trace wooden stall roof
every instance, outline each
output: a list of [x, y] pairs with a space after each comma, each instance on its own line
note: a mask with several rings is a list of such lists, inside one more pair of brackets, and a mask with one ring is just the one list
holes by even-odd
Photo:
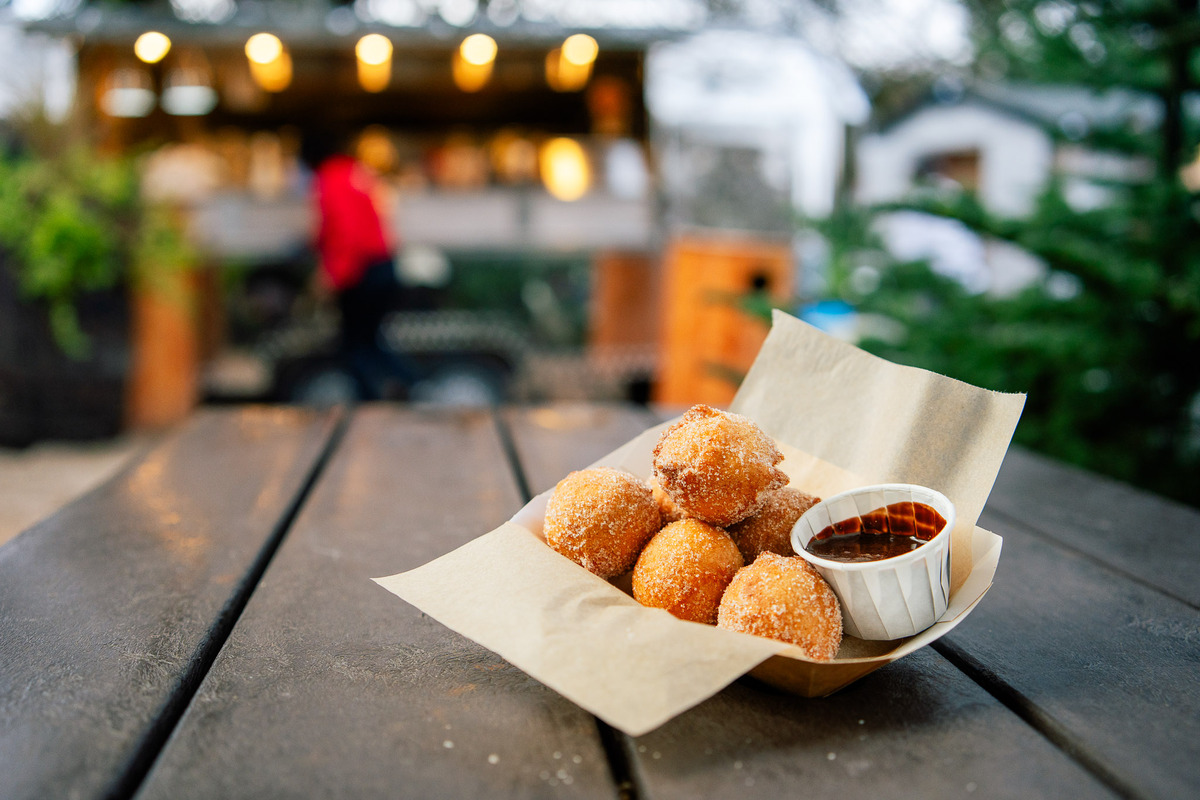
[[[237, 107], [225, 99], [206, 117], [164, 120], [158, 111], [146, 120], [122, 120], [122, 142], [183, 139], [199, 125], [210, 130], [229, 125], [251, 130], [310, 125], [315, 119], [352, 130], [374, 123], [415, 132], [442, 132], [457, 126], [484, 128], [515, 125], [563, 135], [587, 133], [590, 125], [585, 92], [554, 92], [543, 78], [546, 54], [572, 33], [584, 32], [596, 38], [600, 49], [592, 75], [617, 77], [631, 88], [633, 136], [645, 137], [645, 113], [642, 98], [642, 59], [652, 43], [688, 34], [686, 27], [606, 25], [589, 27], [520, 19], [502, 27], [480, 13], [468, 26], [453, 26], [432, 13], [418, 26], [397, 26], [362, 22], [347, 5], [334, 2], [241, 2], [234, 15], [218, 24], [185, 21], [173, 13], [168, 2], [151, 1], [120, 4], [85, 3], [72, 13], [24, 23], [25, 29], [71, 40], [77, 45], [81, 97], [88, 96], [115, 66], [135, 63], [132, 48], [137, 36], [152, 29], [169, 35], [173, 48], [164, 61], [150, 68], [160, 83], [171, 60], [184, 51], [201, 52], [212, 68], [215, 84], [222, 90], [239, 70], [248, 81], [244, 45], [249, 36], [264, 30], [282, 38], [294, 62], [291, 86], [253, 105]], [[472, 33], [487, 33], [500, 45], [491, 80], [481, 91], [463, 92], [453, 84], [450, 59], [464, 37]], [[354, 50], [355, 42], [366, 33], [382, 33], [394, 46], [391, 84], [379, 93], [364, 92], [357, 85]]]

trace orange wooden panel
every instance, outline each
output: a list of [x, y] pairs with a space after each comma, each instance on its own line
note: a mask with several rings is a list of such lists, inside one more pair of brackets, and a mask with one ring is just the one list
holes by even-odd
[[739, 383], [756, 356], [769, 328], [767, 322], [744, 311], [738, 304], [753, 292], [763, 292], [776, 302], [785, 302], [793, 290], [792, 250], [787, 242], [728, 237], [688, 237], [679, 237], [669, 244], [665, 259], [662, 348], [654, 400], [669, 404], [692, 404], [702, 402], [721, 406], [730, 403]]
[[133, 429], [161, 428], [183, 421], [193, 409], [198, 399], [200, 339], [196, 321], [196, 287], [192, 273], [183, 269], [162, 271], [135, 289], [132, 295], [132, 365], [127, 394], [126, 422]]
[[590, 320], [589, 343], [593, 349], [601, 351], [632, 347], [653, 346], [658, 340], [660, 325], [659, 272], [655, 257], [646, 253], [610, 251], [598, 254], [594, 264]]

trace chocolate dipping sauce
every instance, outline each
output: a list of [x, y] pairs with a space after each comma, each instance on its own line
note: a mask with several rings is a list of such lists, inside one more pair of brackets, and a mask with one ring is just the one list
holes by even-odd
[[843, 562], [866, 562], [892, 558], [914, 550], [938, 534], [946, 524], [946, 520], [932, 507], [924, 503], [902, 502], [874, 510], [866, 514], [836, 523], [816, 533], [805, 547], [806, 551], [820, 558]]

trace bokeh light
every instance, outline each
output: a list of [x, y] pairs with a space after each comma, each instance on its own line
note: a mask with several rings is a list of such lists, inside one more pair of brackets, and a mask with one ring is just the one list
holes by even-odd
[[264, 32], [255, 34], [248, 39], [245, 46], [245, 54], [250, 61], [255, 64], [266, 65], [280, 58], [284, 51], [283, 45], [279, 38], [269, 33]]
[[579, 91], [585, 88], [591, 76], [591, 64], [577, 64], [566, 59], [563, 55], [561, 48], [555, 48], [548, 53], [545, 60], [545, 76], [547, 84], [556, 92], [572, 92]]
[[488, 64], [494, 61], [498, 49], [495, 40], [486, 34], [477, 33], [466, 37], [460, 45], [459, 51], [464, 61], [470, 64], [480, 66]]
[[392, 70], [392, 57], [394, 50], [392, 43], [388, 38], [380, 34], [367, 34], [359, 39], [355, 48], [358, 82], [365, 91], [372, 93], [383, 92], [391, 82]]
[[563, 43], [561, 50], [563, 58], [572, 64], [579, 66], [591, 65], [597, 57], [599, 49], [596, 40], [589, 35], [580, 33], [568, 37]]
[[165, 34], [155, 31], [147, 31], [139, 36], [135, 42], [134, 47], [135, 55], [142, 61], [149, 64], [159, 63], [171, 49], [171, 40]]
[[373, 66], [382, 65], [390, 61], [393, 53], [393, 46], [390, 40], [381, 34], [373, 33], [364, 36], [358, 40], [355, 49], [356, 57], [359, 62]]
[[546, 141], [539, 154], [539, 164], [544, 185], [548, 192], [557, 199], [565, 201], [574, 201], [586, 194], [591, 185], [591, 171], [587, 156], [580, 144], [571, 138], [561, 137]]

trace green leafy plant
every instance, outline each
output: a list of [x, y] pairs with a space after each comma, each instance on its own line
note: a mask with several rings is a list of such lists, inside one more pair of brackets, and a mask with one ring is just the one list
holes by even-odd
[[112, 289], [136, 277], [145, 279], [157, 269], [175, 268], [191, 262], [190, 250], [164, 210], [142, 202], [135, 159], [131, 157], [102, 157], [86, 145], [72, 144], [57, 152], [23, 152], [0, 157], [0, 248], [8, 255], [4, 260], [14, 272], [20, 292], [28, 301], [45, 304], [54, 340], [66, 354], [77, 359], [86, 355], [90, 345], [77, 317], [77, 301], [84, 293]]
[[[867, 320], [887, 320], [885, 327], [866, 325], [861, 347], [894, 361], [918, 366], [994, 390], [1027, 393], [1027, 403], [1014, 441], [1037, 451], [1195, 505], [1200, 473], [1200, 368], [1200, 260], [1191, 244], [1172, 241], [1169, 253], [1156, 223], [1167, 213], [1173, 187], [1152, 181], [1119, 187], [1110, 205], [1077, 212], [1064, 200], [1061, 184], [1052, 179], [1030, 218], [1012, 219], [990, 214], [971, 194], [931, 195], [893, 206], [869, 208], [846, 206], [818, 226], [830, 242], [830, 293], [849, 302]], [[958, 220], [983, 236], [1017, 245], [1043, 260], [1046, 275], [1010, 296], [972, 293], [923, 262], [901, 262], [889, 255], [870, 225], [878, 214], [900, 208]]]
[[[1045, 84], [1116, 100], [1136, 99], [1141, 112], [1081, 119], [1065, 114], [1043, 126], [1051, 140], [1133, 167], [1088, 181], [1105, 194], [1105, 203], [1083, 208], [1068, 202], [1064, 175], [1052, 175], [1031, 214], [1017, 219], [992, 213], [970, 192], [924, 187], [902, 203], [868, 209], [845, 201], [829, 218], [805, 223], [821, 233], [828, 247], [828, 296], [844, 300], [857, 310], [864, 335], [859, 346], [897, 362], [916, 365], [990, 389], [1026, 393], [1027, 401], [1014, 441], [1031, 449], [1197, 506], [1200, 481], [1200, 161], [1197, 157], [1200, 120], [1187, 102], [1200, 82], [1200, 38], [1195, 1], [1143, 0], [1115, 3], [1069, 3], [1050, 0], [967, 0], [976, 21], [977, 75], [986, 82]], [[921, 262], [903, 262], [890, 255], [873, 228], [880, 212], [917, 211], [957, 221], [986, 240], [1010, 243], [1037, 257], [1047, 269], [1043, 277], [1011, 295], [975, 294]]]

